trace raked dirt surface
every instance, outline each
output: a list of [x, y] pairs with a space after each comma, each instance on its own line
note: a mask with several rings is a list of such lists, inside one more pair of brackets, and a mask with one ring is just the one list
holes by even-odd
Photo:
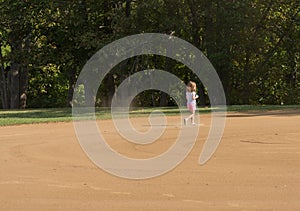
[[[203, 166], [198, 165], [198, 159], [209, 131], [211, 118], [209, 114], [201, 115], [200, 131], [196, 143], [191, 152], [183, 162], [173, 170], [166, 174], [152, 179], [142, 180], [134, 180], [124, 179], [113, 176], [97, 167], [86, 155], [78, 143], [72, 122], [66, 123], [53, 123], [0, 127], [0, 210], [116, 210], [226, 210], [230, 211], [251, 210], [300, 210], [300, 110], [289, 110], [272, 112], [228, 113], [225, 130], [221, 143], [212, 158]], [[169, 116], [165, 133], [155, 143], [147, 145], [138, 145], [125, 141], [116, 131], [111, 120], [102, 120], [97, 122], [104, 137], [113, 149], [126, 156], [136, 158], [146, 158], [155, 156], [162, 153], [172, 146], [177, 136], [181, 122], [179, 116]], [[138, 130], [147, 131], [148, 118], [134, 118], [133, 123]]]

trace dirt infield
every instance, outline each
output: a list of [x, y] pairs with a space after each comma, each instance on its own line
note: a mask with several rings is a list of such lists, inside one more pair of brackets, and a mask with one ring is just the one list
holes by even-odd
[[[210, 114], [201, 115], [200, 134], [192, 151], [186, 159], [174, 170], [162, 176], [146, 180], [128, 180], [115, 177], [101, 170], [90, 161], [79, 146], [72, 123], [54, 123], [0, 127], [0, 210], [300, 210], [300, 110], [293, 111], [257, 113], [229, 113], [224, 135], [218, 149], [211, 160], [203, 166], [198, 165], [198, 159], [210, 127]], [[115, 150], [125, 155], [138, 158], [152, 157], [164, 151], [170, 147], [178, 133], [179, 117], [168, 117], [168, 125], [165, 134], [155, 143], [145, 146], [135, 145], [125, 141], [113, 131], [111, 119], [99, 121], [99, 125], [104, 136]], [[137, 118], [132, 120], [140, 130], [147, 129], [146, 118]]]

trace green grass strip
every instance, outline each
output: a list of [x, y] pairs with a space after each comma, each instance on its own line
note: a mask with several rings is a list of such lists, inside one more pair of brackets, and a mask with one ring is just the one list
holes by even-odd
[[[52, 108], [50, 109], [37, 109], [15, 110], [0, 110], [0, 126], [16, 125], [25, 124], [43, 123], [56, 122], [67, 122], [72, 121], [72, 108]], [[269, 105], [263, 106], [241, 105], [235, 106], [228, 106], [227, 109], [228, 112], [239, 112], [262, 111], [284, 110], [289, 109], [300, 109], [300, 105], [282, 106], [275, 106]], [[154, 108], [135, 108], [131, 109], [130, 114], [131, 117], [139, 117], [148, 116], [152, 112], [157, 110], [162, 112], [166, 115], [178, 115], [180, 110], [176, 107], [156, 107]], [[96, 119], [110, 119], [111, 117], [110, 108], [96, 108]], [[211, 108], [198, 108], [199, 113], [207, 113], [211, 112]]]

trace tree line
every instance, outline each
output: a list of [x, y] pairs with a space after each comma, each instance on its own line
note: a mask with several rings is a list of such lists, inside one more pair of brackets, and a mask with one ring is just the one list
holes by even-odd
[[[1, 109], [12, 109], [40, 107], [60, 107], [71, 106], [75, 83], [80, 72], [84, 65], [92, 55], [104, 46], [120, 38], [130, 35], [151, 32], [173, 35], [186, 40], [201, 50], [209, 59], [218, 73], [224, 88], [228, 104], [300, 104], [300, 82], [299, 78], [300, 40], [300, 6], [298, 0], [184, 0], [46, 0], [24, 0], [20, 1], [6, 0], [0, 0], [0, 65], [1, 69], [0, 82]], [[183, 81], [195, 80], [199, 86], [200, 104], [204, 106], [209, 104], [207, 93], [201, 82], [188, 68], [174, 60], [153, 55], [148, 55], [131, 58], [120, 63], [106, 76], [97, 93], [96, 106], [109, 106], [115, 89], [124, 79], [138, 71], [151, 68], [163, 69], [176, 75]], [[174, 105], [174, 101], [164, 92], [154, 91], [144, 91], [133, 100], [136, 105], [149, 106], [167, 106]], [[88, 101], [87, 87], [82, 86], [83, 101]]]

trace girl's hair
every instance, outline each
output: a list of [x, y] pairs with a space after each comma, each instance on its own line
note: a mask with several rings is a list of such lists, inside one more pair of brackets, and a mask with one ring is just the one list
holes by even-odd
[[190, 82], [186, 85], [189, 87], [190, 87], [191, 91], [191, 92], [196, 91], [196, 83], [192, 81], [188, 81]]

